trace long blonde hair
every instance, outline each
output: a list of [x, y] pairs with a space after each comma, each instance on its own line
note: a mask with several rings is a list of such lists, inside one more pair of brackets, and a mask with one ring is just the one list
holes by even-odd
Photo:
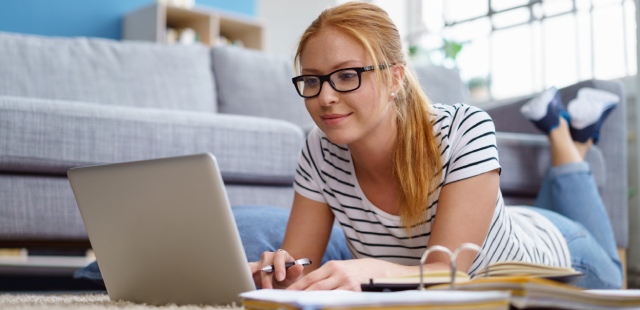
[[416, 227], [422, 221], [429, 194], [438, 187], [441, 170], [441, 161], [439, 147], [433, 133], [429, 101], [412, 71], [407, 68], [399, 32], [385, 11], [375, 5], [363, 2], [350, 2], [323, 11], [311, 24], [302, 35], [295, 56], [296, 69], [300, 69], [300, 56], [309, 40], [325, 28], [332, 28], [342, 31], [358, 40], [368, 52], [372, 60], [378, 82], [391, 85], [393, 78], [393, 70], [379, 70], [378, 64], [396, 64], [405, 67], [404, 79], [395, 99], [395, 108], [398, 116], [397, 127], [397, 137], [393, 158], [395, 179], [400, 189], [399, 201], [401, 222], [409, 230]]

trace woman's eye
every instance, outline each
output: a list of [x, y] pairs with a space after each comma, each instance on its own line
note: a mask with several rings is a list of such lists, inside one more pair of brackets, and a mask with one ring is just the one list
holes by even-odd
[[319, 79], [317, 78], [306, 78], [304, 81], [305, 87], [317, 87], [319, 83]]
[[343, 81], [349, 81], [354, 79], [357, 77], [357, 73], [353, 72], [343, 72], [339, 74], [339, 79]]

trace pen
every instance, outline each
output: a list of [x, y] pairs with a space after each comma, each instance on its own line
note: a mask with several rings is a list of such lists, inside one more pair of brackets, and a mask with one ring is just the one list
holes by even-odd
[[[303, 267], [308, 266], [312, 263], [308, 258], [302, 258], [292, 262], [286, 262], [285, 265], [285, 269], [287, 269], [292, 266], [297, 265], [302, 265]], [[261, 271], [270, 273], [274, 271], [274, 265], [269, 265], [271, 266], [266, 266], [262, 268], [261, 267]]]

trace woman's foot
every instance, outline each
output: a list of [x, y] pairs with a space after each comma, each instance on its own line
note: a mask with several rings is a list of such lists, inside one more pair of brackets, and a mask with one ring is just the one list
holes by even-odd
[[570, 130], [573, 140], [582, 143], [587, 142], [590, 138], [596, 144], [600, 135], [600, 130], [604, 121], [613, 109], [616, 107], [620, 100], [618, 96], [612, 93], [592, 88], [581, 88], [578, 92], [576, 98], [570, 101], [568, 105], [568, 112], [570, 116]]
[[569, 121], [569, 116], [562, 103], [559, 91], [554, 86], [539, 95], [533, 98], [523, 105], [520, 110], [523, 115], [532, 122], [535, 126], [546, 134], [548, 134], [559, 125], [560, 117], [562, 117]]

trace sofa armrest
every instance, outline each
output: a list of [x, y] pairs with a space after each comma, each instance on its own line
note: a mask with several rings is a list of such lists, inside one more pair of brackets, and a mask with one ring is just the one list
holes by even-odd
[[[516, 196], [518, 200], [530, 204], [534, 201], [544, 177], [551, 164], [551, 159], [548, 139], [541, 135], [535, 134], [513, 133], [497, 132], [496, 137], [500, 163], [502, 168], [501, 175], [501, 190], [507, 201]], [[589, 164], [597, 186], [601, 190], [606, 186], [606, 173], [604, 156], [599, 146], [594, 146], [589, 151], [585, 159]]]
[[[617, 108], [611, 113], [601, 129], [601, 136], [598, 146], [604, 159], [605, 183], [600, 192], [613, 225], [618, 246], [624, 248], [628, 247], [628, 190], [627, 167], [626, 101], [626, 95], [622, 83], [615, 81], [589, 80], [571, 85], [560, 90], [563, 102], [567, 103], [576, 96], [578, 89], [585, 87], [591, 87], [608, 91], [614, 93], [619, 96], [621, 100]], [[532, 97], [522, 97], [499, 104], [490, 104], [486, 110], [493, 119], [496, 127], [496, 131], [502, 132], [539, 134], [538, 130], [527, 120], [519, 112], [520, 107]], [[501, 161], [505, 158], [501, 156]]]

